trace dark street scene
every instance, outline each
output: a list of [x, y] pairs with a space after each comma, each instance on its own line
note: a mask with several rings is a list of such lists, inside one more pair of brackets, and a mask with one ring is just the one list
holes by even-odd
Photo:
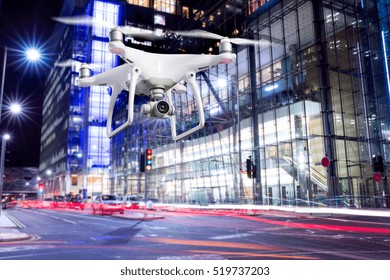
[[[390, 259], [390, 0], [385, 0], [96, 0], [0, 1], [0, 276], [24, 266], [22, 273], [45, 270], [44, 261], [53, 261], [52, 271], [60, 269], [62, 264], [80, 269], [79, 277], [148, 279], [249, 278], [281, 279], [285, 277], [308, 279], [316, 273], [316, 280], [343, 277], [362, 279], [382, 274]], [[364, 261], [365, 270], [352, 269], [348, 261]], [[338, 267], [340, 274], [334, 270], [318, 273], [323, 266]], [[109, 261], [106, 268], [87, 261]], [[83, 269], [73, 261], [85, 261]], [[51, 276], [46, 270], [39, 280]], [[38, 261], [36, 268], [26, 261]], [[20, 278], [31, 277], [21, 273]]]

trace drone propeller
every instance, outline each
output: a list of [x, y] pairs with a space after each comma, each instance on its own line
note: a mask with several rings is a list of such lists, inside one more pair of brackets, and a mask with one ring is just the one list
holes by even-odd
[[155, 31], [150, 30], [146, 30], [129, 26], [117, 26], [109, 22], [93, 17], [86, 15], [80, 15], [82, 16], [58, 17], [53, 17], [52, 19], [59, 22], [70, 25], [74, 25], [97, 26], [102, 26], [110, 29], [117, 30], [121, 31], [125, 35], [138, 38], [149, 40], [160, 40], [164, 39], [162, 34]]
[[138, 38], [149, 40], [160, 40], [164, 39], [163, 34], [152, 30], [148, 30], [136, 28], [129, 26], [119, 26], [114, 29], [116, 29], [123, 33], [125, 35]]
[[103, 26], [109, 28], [113, 28], [116, 26], [111, 23], [108, 22], [97, 18], [86, 15], [80, 15], [80, 16], [60, 17], [52, 17], [52, 19], [61, 23], [62, 23], [70, 25], [76, 25], [95, 26]]
[[[218, 40], [221, 40], [228, 37], [221, 36], [221, 35], [206, 31], [197, 29], [198, 30], [182, 31], [175, 31], [175, 33], [181, 36], [199, 38]], [[260, 39], [260, 40], [249, 39], [241, 38], [228, 38], [229, 41], [234, 44], [239, 45], [269, 46], [270, 42], [267, 40]]]
[[[73, 59], [67, 59], [69, 60], [59, 61], [61, 62], [56, 62], [54, 65], [58, 67], [73, 67], [73, 65], [76, 69], [76, 71], [79, 71], [80, 68], [83, 63], [83, 62], [78, 61]], [[89, 69], [97, 69], [101, 67], [102, 67], [102, 65], [96, 64], [90, 64], [84, 63], [87, 64]]]

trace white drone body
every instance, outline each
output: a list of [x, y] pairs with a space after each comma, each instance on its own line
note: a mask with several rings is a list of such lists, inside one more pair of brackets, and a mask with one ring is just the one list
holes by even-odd
[[[229, 63], [235, 60], [236, 56], [232, 51], [232, 47], [230, 41], [226, 38], [221, 40], [220, 50], [224, 50], [217, 55], [175, 54], [161, 54], [149, 53], [125, 46], [122, 40], [123, 34], [117, 30], [112, 30], [110, 34], [109, 51], [119, 56], [127, 63], [94, 76], [90, 76], [90, 70], [87, 64], [82, 64], [80, 68], [80, 76], [77, 83], [79, 87], [100, 86], [112, 86], [112, 94], [108, 110], [107, 125], [107, 136], [111, 138], [132, 124], [134, 117], [134, 100], [136, 94], [150, 96], [151, 100], [149, 103], [142, 105], [142, 112], [152, 118], [170, 118], [171, 123], [172, 139], [176, 141], [181, 139], [204, 127], [205, 120], [203, 106], [199, 87], [196, 81], [196, 73], [209, 67], [224, 63]], [[183, 81], [190, 85], [194, 93], [196, 105], [199, 113], [199, 121], [198, 125], [178, 135], [176, 129], [176, 117], [172, 103], [172, 91], [180, 93], [186, 90], [182, 82]], [[115, 103], [122, 90], [126, 90], [129, 92], [127, 121], [112, 131], [112, 122]], [[163, 100], [164, 95], [168, 101]]]
[[[196, 82], [196, 73], [203, 70], [216, 65], [229, 63], [235, 60], [236, 56], [232, 50], [232, 44], [258, 45], [269, 44], [269, 42], [239, 38], [227, 38], [220, 35], [201, 30], [183, 31], [176, 31], [176, 35], [183, 36], [220, 40], [219, 55], [189, 54], [162, 54], [150, 53], [125, 46], [123, 40], [123, 35], [138, 36], [152, 40], [161, 38], [161, 34], [157, 34], [150, 31], [140, 31], [128, 26], [115, 26], [102, 20], [87, 16], [52, 18], [55, 20], [66, 24], [79, 25], [101, 25], [111, 28], [108, 50], [120, 57], [127, 63], [91, 77], [90, 65], [81, 63], [77, 85], [81, 87], [98, 86], [111, 86], [112, 90], [107, 119], [107, 136], [112, 137], [132, 124], [134, 117], [134, 103], [135, 95], [145, 95], [150, 96], [150, 101], [141, 107], [141, 112], [151, 118], [170, 118], [172, 137], [175, 142], [204, 127], [205, 120], [203, 106], [199, 87]], [[189, 130], [177, 135], [175, 110], [173, 106], [172, 92], [179, 93], [186, 93], [184, 82], [191, 86], [199, 114], [199, 124]], [[115, 103], [122, 90], [127, 90], [129, 94], [128, 101], [128, 114], [126, 122], [112, 131], [112, 122]]]

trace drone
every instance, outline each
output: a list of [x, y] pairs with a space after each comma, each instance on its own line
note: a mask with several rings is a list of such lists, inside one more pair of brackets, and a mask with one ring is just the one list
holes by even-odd
[[[227, 64], [236, 60], [236, 55], [233, 51], [232, 44], [269, 44], [258, 39], [258, 41], [240, 38], [229, 38], [203, 30], [175, 31], [178, 36], [184, 36], [219, 40], [219, 54], [163, 54], [146, 52], [126, 46], [123, 41], [124, 36], [136, 36], [151, 40], [160, 39], [161, 35], [156, 32], [136, 29], [129, 26], [117, 26], [89, 16], [81, 16], [77, 17], [58, 17], [52, 19], [65, 24], [80, 25], [91, 25], [102, 24], [110, 29], [108, 49], [112, 53], [119, 56], [125, 63], [102, 73], [91, 76], [91, 66], [86, 63], [81, 63], [77, 83], [78, 87], [103, 86], [111, 86], [112, 90], [108, 111], [106, 133], [110, 139], [131, 125], [134, 119], [134, 105], [135, 95], [150, 96], [150, 101], [141, 105], [141, 113], [153, 119], [170, 119], [172, 139], [178, 141], [203, 128], [205, 124], [205, 116], [199, 87], [196, 81], [196, 73], [220, 64]], [[194, 94], [195, 102], [199, 116], [199, 121], [197, 125], [177, 135], [175, 109], [173, 105], [172, 93], [185, 94], [187, 90], [186, 85], [190, 85]], [[119, 94], [124, 90], [128, 91], [128, 109], [127, 120], [118, 127], [113, 130], [112, 125], [115, 104]]]

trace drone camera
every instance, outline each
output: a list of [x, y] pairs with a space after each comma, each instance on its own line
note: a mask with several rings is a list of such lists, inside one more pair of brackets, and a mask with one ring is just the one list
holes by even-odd
[[174, 114], [174, 107], [170, 105], [167, 101], [163, 100], [159, 100], [161, 101], [152, 101], [146, 104], [143, 104], [141, 108], [142, 113], [149, 116], [151, 118], [165, 118], [169, 116], [173, 116]]
[[156, 108], [159, 113], [164, 114], [168, 114], [168, 113], [170, 110], [171, 109], [168, 103], [169, 102], [164, 101], [161, 101], [157, 102]]

